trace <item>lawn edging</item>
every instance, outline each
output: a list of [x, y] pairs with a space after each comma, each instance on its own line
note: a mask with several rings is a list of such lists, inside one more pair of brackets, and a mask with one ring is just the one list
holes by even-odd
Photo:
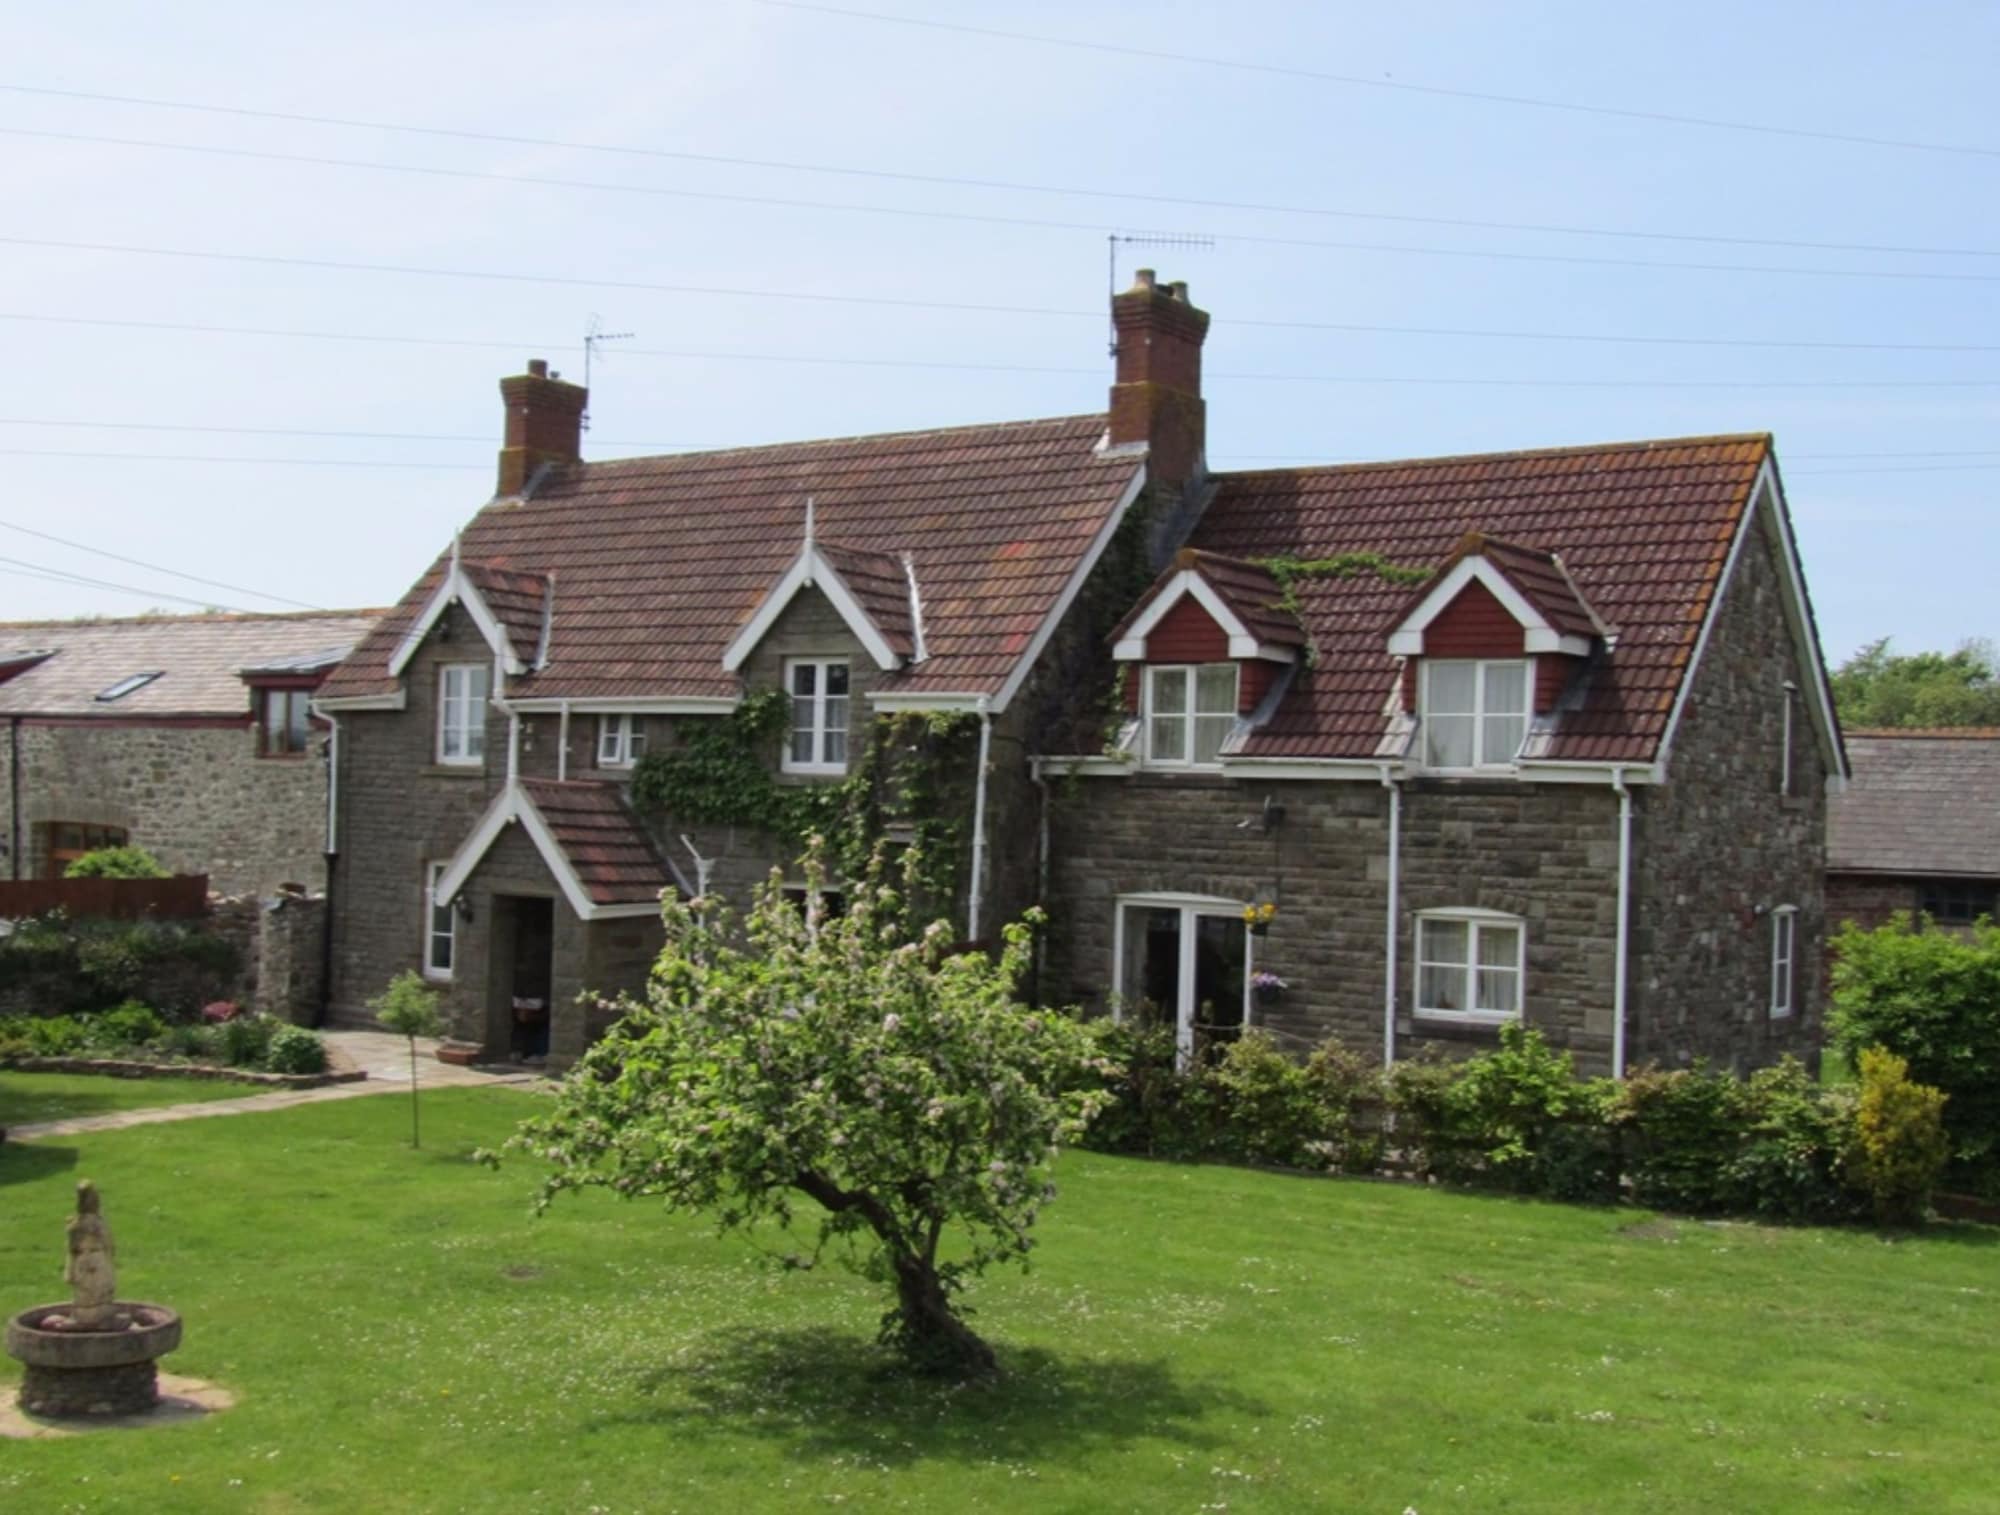
[[313, 1074], [289, 1074], [214, 1065], [162, 1063], [131, 1059], [72, 1057], [20, 1057], [0, 1061], [0, 1068], [16, 1071], [82, 1074], [131, 1079], [160, 1078], [183, 1078], [214, 1081], [232, 1081], [275, 1088], [309, 1089], [361, 1081], [369, 1077], [365, 1070], [328, 1070]]

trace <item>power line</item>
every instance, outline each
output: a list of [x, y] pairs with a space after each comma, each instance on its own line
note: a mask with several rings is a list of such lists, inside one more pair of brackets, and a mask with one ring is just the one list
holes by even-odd
[[223, 605], [179, 595], [74, 574], [0, 555], [0, 564], [14, 565], [0, 570], [18, 576], [128, 593], [144, 599], [169, 601], [205, 609], [215, 608], [245, 613], [241, 607]]
[[134, 453], [14, 448], [0, 448], [0, 455], [88, 460], [117, 460], [139, 462], [181, 462], [227, 464], [254, 464], [391, 469], [459, 470], [488, 465], [450, 463], [341, 459]]
[[[1230, 325], [1367, 334], [1571, 343], [1819, 351], [1868, 351], [1962, 353], [2000, 353], [2000, 344], [1855, 342], [1436, 327], [1366, 323], [1231, 320]], [[522, 352], [562, 350], [576, 339], [501, 341], [368, 333], [0, 312], [0, 320], [49, 324], [214, 335], [227, 335]], [[999, 372], [1058, 373], [1097, 372], [1079, 368], [832, 356], [735, 353], [620, 347], [620, 357], [703, 358], [838, 365], [956, 369]], [[1056, 313], [1102, 320], [1103, 314], [1078, 311]]]
[[187, 573], [7, 521], [0, 520], [0, 527], [53, 543], [194, 583], [260, 598], [306, 610], [316, 610], [324, 608], [284, 596]]
[[806, 0], [754, 0], [769, 7], [1062, 48], [1387, 91], [1673, 125], [1733, 131], [1844, 144], [1982, 157], [2000, 157], [2000, 148], [1868, 135], [1642, 109], [1596, 105], [1532, 96], [1454, 88], [1328, 72], [1300, 67], [1190, 54], [1111, 43], [1087, 41], [839, 7]]
[[[1100, 223], [916, 207], [891, 206], [712, 191], [282, 152], [217, 145], [0, 126], [0, 134], [67, 142], [209, 155], [256, 161], [381, 172], [415, 176], [515, 183], [541, 187], [827, 212], [881, 215], [1049, 230], [1102, 233]], [[943, 176], [914, 176], [926, 182], [1131, 201], [1135, 199], [1220, 208], [1458, 229], [1712, 245], [1942, 257], [1997, 258], [2000, 249], [1949, 247], [1664, 232], [1558, 224], [1195, 200], [1086, 189], [1023, 185]], [[1374, 245], [1249, 233], [1205, 232], [1219, 241], [1309, 249], [1352, 250]], [[815, 168], [813, 172], [864, 173], [860, 170]], [[1642, 267], [1682, 266], [1643, 262], [1630, 265]], [[887, 172], [889, 178], [913, 177]]]

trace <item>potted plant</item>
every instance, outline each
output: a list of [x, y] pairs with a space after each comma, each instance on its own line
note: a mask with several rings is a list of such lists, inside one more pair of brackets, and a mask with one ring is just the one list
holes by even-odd
[[1252, 989], [1259, 1003], [1268, 1005], [1280, 1002], [1288, 985], [1287, 981], [1275, 973], [1264, 970], [1259, 970], [1253, 973], [1251, 980]]
[[1275, 904], [1267, 901], [1244, 906], [1242, 917], [1252, 936], [1262, 937], [1267, 935], [1270, 924], [1278, 912]]

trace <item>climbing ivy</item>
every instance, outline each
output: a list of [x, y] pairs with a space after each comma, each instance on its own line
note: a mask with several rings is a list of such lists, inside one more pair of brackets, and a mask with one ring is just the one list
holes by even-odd
[[[1389, 585], [1412, 586], [1428, 581], [1433, 571], [1430, 567], [1398, 564], [1376, 552], [1356, 551], [1319, 558], [1305, 558], [1281, 555], [1252, 560], [1271, 574], [1281, 592], [1272, 608], [1284, 610], [1304, 624], [1298, 588], [1303, 581], [1314, 579], [1348, 579], [1370, 572]], [[1311, 642], [1308, 630], [1307, 666], [1317, 664], [1317, 647]]]
[[790, 731], [790, 700], [782, 688], [755, 689], [725, 718], [687, 723], [676, 746], [647, 754], [635, 768], [631, 796], [640, 813], [681, 823], [738, 825], [759, 828], [802, 850], [813, 835], [824, 839], [828, 864], [840, 877], [861, 878], [878, 846], [886, 842], [909, 842], [917, 852], [920, 884], [938, 905], [951, 900], [964, 856], [970, 786], [976, 777], [976, 756], [967, 750], [978, 719], [968, 712], [913, 712], [873, 718], [858, 753], [850, 749], [849, 772], [839, 782], [780, 783], [776, 774], [779, 745]]

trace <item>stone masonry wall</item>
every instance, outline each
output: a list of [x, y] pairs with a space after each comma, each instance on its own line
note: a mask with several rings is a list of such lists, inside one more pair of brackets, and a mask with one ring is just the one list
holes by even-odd
[[[1701, 1056], [1722, 1067], [1755, 1068], [1788, 1051], [1817, 1063], [1824, 996], [1820, 971], [1825, 935], [1825, 770], [1811, 745], [1792, 799], [1780, 794], [1786, 680], [1802, 692], [1793, 739], [1811, 743], [1803, 702], [1811, 696], [1812, 670], [1800, 667], [1785, 623], [1778, 563], [1764, 532], [1755, 524], [1723, 596], [1673, 747], [1667, 785], [1636, 790], [1630, 1061], [1679, 1066]], [[1793, 1015], [1771, 1016], [1773, 909], [1782, 904], [1797, 907]]]
[[[1296, 1052], [1334, 1034], [1358, 1049], [1382, 1048], [1389, 796], [1378, 783], [1251, 784], [1210, 776], [1134, 775], [1056, 781], [1046, 997], [1102, 1006], [1111, 990], [1115, 901], [1123, 894], [1164, 892], [1276, 901], [1280, 910], [1266, 937], [1253, 942], [1253, 966], [1277, 972], [1290, 985], [1279, 1004], [1254, 1006], [1250, 1015]], [[1451, 1046], [1492, 1044], [1494, 1030], [1415, 1019], [1412, 955], [1415, 914], [1428, 908], [1475, 907], [1521, 915], [1527, 930], [1526, 1016], [1590, 1071], [1608, 1070], [1615, 923], [1616, 809], [1606, 792], [1584, 787], [1437, 782], [1410, 785], [1403, 800], [1397, 1052], [1403, 1056], [1432, 1040]], [[1269, 835], [1259, 823], [1267, 796], [1287, 813]]]
[[[211, 888], [225, 894], [270, 893], [287, 881], [322, 888], [326, 792], [324, 737], [316, 734], [306, 755], [259, 758], [256, 734], [247, 721], [240, 727], [182, 727], [40, 722], [24, 718], [19, 728], [21, 825], [18, 877], [40, 877], [47, 867], [46, 823], [62, 821], [117, 826], [174, 872], [208, 874]], [[9, 747], [0, 739], [0, 797], [10, 793]]]

